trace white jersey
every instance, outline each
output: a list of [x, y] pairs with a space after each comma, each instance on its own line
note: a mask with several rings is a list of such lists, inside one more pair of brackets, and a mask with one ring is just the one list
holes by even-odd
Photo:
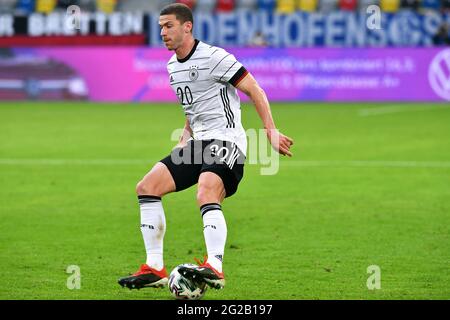
[[185, 59], [178, 59], [174, 53], [167, 66], [171, 86], [175, 92], [189, 122], [195, 140], [202, 140], [217, 139], [235, 143], [242, 153], [246, 154], [247, 145], [246, 134], [241, 123], [241, 115], [240, 100], [235, 87], [245, 76], [248, 72], [234, 56], [223, 49], [195, 40], [195, 46]]

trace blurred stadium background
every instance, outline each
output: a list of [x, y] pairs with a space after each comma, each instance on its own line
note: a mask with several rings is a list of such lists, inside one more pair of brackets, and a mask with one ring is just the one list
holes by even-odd
[[[205, 299], [448, 299], [450, 295], [450, 218], [450, 28], [450, 0], [179, 0], [193, 9], [195, 36], [202, 41], [228, 49], [253, 73], [268, 95], [278, 128], [295, 139], [294, 159], [282, 159], [278, 175], [261, 177], [258, 165], [247, 165], [245, 178], [237, 195], [224, 204], [229, 230], [225, 268], [229, 289], [222, 292], [208, 292]], [[134, 193], [135, 184], [150, 167], [172, 149], [171, 132], [184, 124], [184, 116], [169, 85], [166, 64], [172, 53], [163, 48], [157, 23], [160, 8], [175, 1], [154, 0], [0, 0], [0, 233], [1, 299], [169, 299], [168, 291], [127, 292], [118, 287], [116, 278], [135, 270], [145, 254], [138, 227], [138, 208]], [[191, 261], [193, 256], [202, 257], [204, 248], [194, 189], [167, 197], [165, 207], [168, 224], [165, 246], [167, 268]], [[244, 128], [260, 128], [260, 120], [242, 95]], [[81, 268], [81, 290], [71, 290], [66, 284], [69, 264]], [[381, 268], [381, 289], [369, 290], [367, 267], [375, 264]], [[280, 279], [265, 282], [265, 276], [275, 269]], [[67, 10], [70, 5], [77, 5], [81, 11]]]

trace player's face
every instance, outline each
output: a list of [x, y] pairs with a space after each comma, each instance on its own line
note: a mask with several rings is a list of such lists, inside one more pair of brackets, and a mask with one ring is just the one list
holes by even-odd
[[179, 20], [176, 19], [176, 16], [171, 14], [172, 15], [163, 15], [159, 17], [159, 23], [161, 31], [160, 34], [165, 45], [169, 50], [175, 50], [183, 43], [185, 38], [190, 32], [192, 28], [191, 22], [186, 22], [182, 24]]

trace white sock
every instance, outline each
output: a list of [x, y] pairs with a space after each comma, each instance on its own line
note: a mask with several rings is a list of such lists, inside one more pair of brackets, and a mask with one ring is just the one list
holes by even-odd
[[147, 255], [146, 264], [151, 267], [157, 270], [161, 270], [164, 266], [163, 259], [163, 240], [166, 228], [166, 225], [164, 212], [160, 197], [145, 195], [138, 196], [140, 206], [141, 220], [141, 230]]
[[226, 223], [220, 204], [210, 203], [212, 204], [205, 204], [200, 208], [203, 219], [204, 231], [204, 236], [207, 249], [207, 256], [208, 254], [207, 262], [215, 269], [220, 272], [222, 272], [222, 264], [227, 234], [227, 228]]

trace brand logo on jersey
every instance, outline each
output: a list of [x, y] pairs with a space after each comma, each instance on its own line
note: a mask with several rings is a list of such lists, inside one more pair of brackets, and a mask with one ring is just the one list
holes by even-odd
[[170, 76], [170, 82], [174, 82], [174, 80], [173, 76]]
[[189, 72], [189, 77], [191, 81], [194, 81], [198, 79], [199, 73], [197, 69], [198, 69], [198, 66], [194, 65], [195, 66], [191, 66]]

